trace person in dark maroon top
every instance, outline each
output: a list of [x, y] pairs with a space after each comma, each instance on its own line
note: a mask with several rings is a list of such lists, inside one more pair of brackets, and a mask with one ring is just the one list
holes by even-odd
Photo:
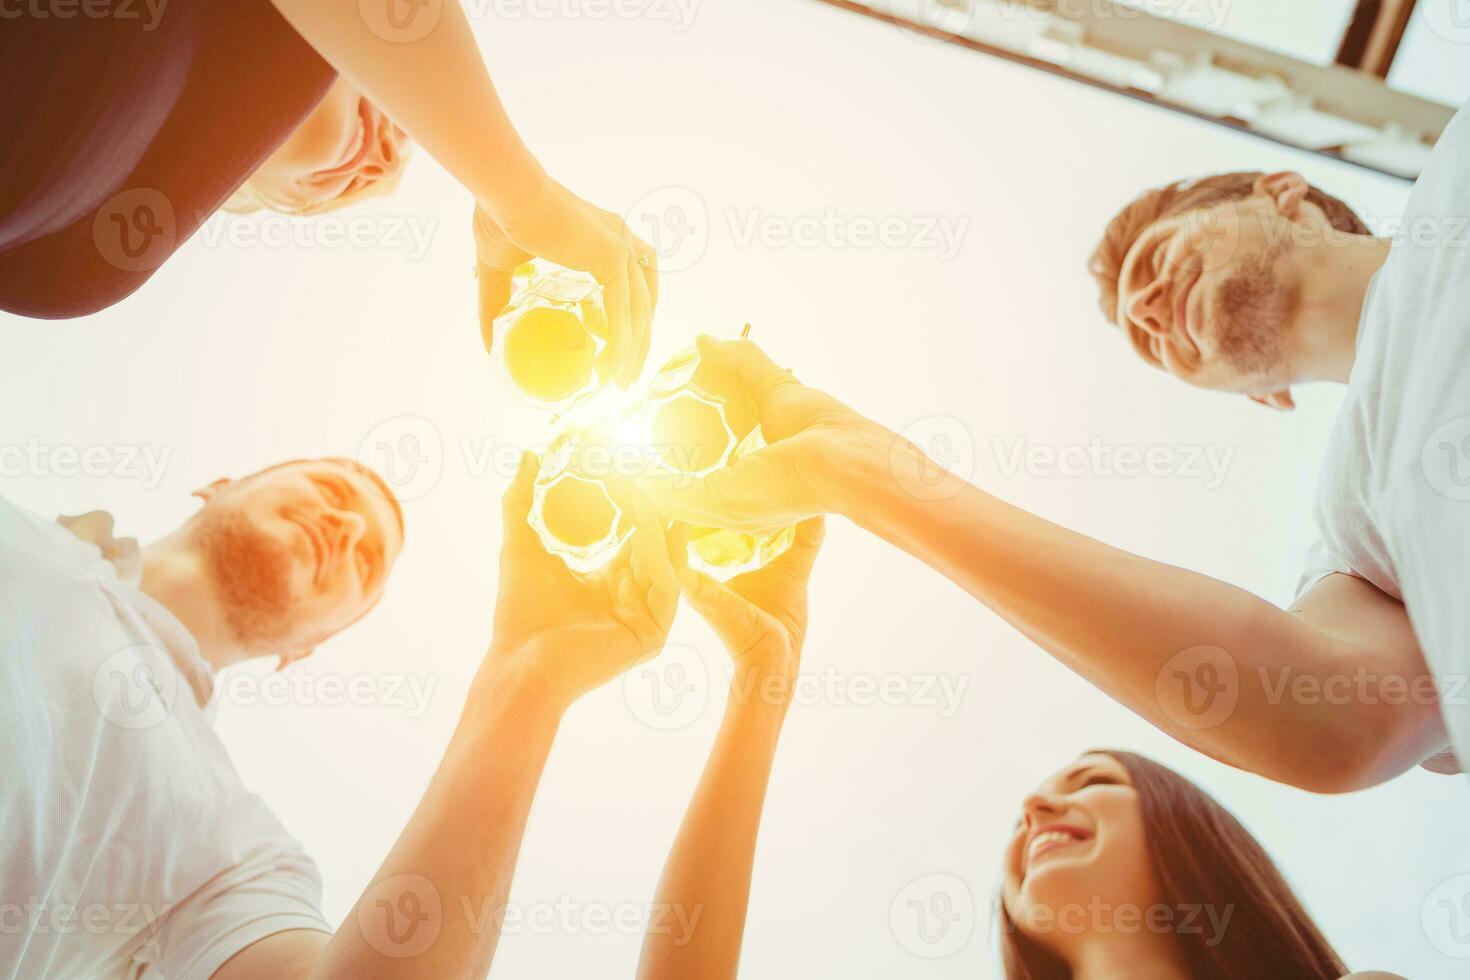
[[612, 337], [605, 355], [608, 372], [627, 384], [643, 364], [657, 285], [655, 253], [616, 216], [586, 203], [548, 176], [518, 137], [495, 93], [462, 10], [453, 0], [138, 0], [64, 8], [27, 5], [0, 13], [0, 309], [31, 318], [70, 318], [97, 312], [122, 300], [146, 282], [214, 211], [231, 200], [308, 215], [395, 186], [410, 135], [475, 194], [482, 321], [489, 346], [489, 323], [504, 305], [513, 268], [533, 255], [594, 274], [606, 288]]

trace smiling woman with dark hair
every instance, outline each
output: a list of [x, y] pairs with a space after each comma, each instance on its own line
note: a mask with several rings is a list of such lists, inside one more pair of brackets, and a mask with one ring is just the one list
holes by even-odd
[[1247, 977], [1280, 980], [1337, 980], [1348, 971], [1263, 848], [1228, 810], [1180, 774], [1135, 753], [1107, 750], [1086, 753], [1029, 794], [1005, 859], [999, 907], [1003, 961], [1007, 980], [1054, 980], [1114, 976], [1208, 980]]

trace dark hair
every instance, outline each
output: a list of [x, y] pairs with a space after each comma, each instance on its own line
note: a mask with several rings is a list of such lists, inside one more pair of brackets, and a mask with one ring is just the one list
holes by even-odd
[[[1244, 977], [1286, 980], [1336, 980], [1349, 972], [1262, 847], [1230, 812], [1198, 787], [1169, 768], [1131, 752], [1100, 749], [1091, 752], [1111, 756], [1123, 766], [1137, 792], [1151, 865], [1162, 888], [1163, 903], [1172, 909], [1193, 906], [1231, 911], [1227, 926], [1217, 940], [1204, 931], [1177, 929], [1172, 934], [1192, 980], [1227, 980]], [[998, 902], [1004, 975], [1009, 980], [1071, 980], [1071, 969], [1059, 956], [1019, 931], [1002, 904]]]

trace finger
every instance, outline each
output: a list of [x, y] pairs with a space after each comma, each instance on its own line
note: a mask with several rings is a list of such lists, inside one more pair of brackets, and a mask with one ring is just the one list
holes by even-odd
[[637, 263], [637, 252], [629, 248], [628, 274], [630, 287], [630, 345], [620, 380], [625, 388], [633, 384], [640, 374], [647, 356], [651, 340], [651, 327], [652, 309], [647, 290], [647, 284]]
[[695, 342], [701, 357], [701, 368], [708, 366], [709, 370], [748, 396], [758, 409], [773, 390], [784, 385], [795, 383], [794, 375], [777, 365], [754, 343], [746, 339], [724, 340], [707, 335], [700, 335]]
[[639, 263], [648, 293], [650, 309], [650, 317], [656, 309], [659, 296], [659, 284], [658, 255], [655, 249], [645, 241], [634, 234], [632, 238], [635, 253], [639, 256]]
[[664, 526], [664, 519], [647, 497], [635, 490], [634, 511], [636, 527], [633, 544], [633, 576], [648, 599], [648, 609], [655, 623], [668, 623], [673, 617], [680, 588], [670, 556]]
[[604, 300], [609, 323], [609, 341], [601, 356], [600, 365], [603, 377], [621, 382], [631, 345], [632, 319], [628, 276], [625, 264], [604, 284]]
[[811, 515], [806, 513], [790, 514], [772, 491], [780, 486], [783, 476], [773, 470], [765, 454], [770, 450], [761, 449], [743, 458], [733, 465], [716, 471], [703, 478], [695, 478], [688, 475], [650, 476], [639, 479], [638, 486], [667, 517], [697, 525], [744, 531], [761, 531], [784, 526]]
[[479, 319], [483, 345], [487, 352], [493, 349], [494, 323], [509, 304], [513, 274], [513, 270], [501, 270], [481, 263], [477, 270]]
[[540, 540], [529, 523], [528, 518], [534, 497], [534, 485], [540, 462], [534, 453], [525, 450], [521, 455], [517, 471], [503, 498], [503, 529], [505, 548], [511, 550], [534, 546], [540, 550]]
[[772, 562], [772, 566], [780, 566], [803, 579], [808, 578], [825, 537], [825, 517], [819, 516], [800, 521], [796, 527], [795, 539], [785, 552]]

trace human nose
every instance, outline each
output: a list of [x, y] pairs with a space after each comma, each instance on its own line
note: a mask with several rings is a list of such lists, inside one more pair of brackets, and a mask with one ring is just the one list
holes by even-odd
[[1168, 335], [1168, 302], [1170, 293], [1168, 283], [1163, 277], [1158, 277], [1130, 299], [1127, 313], [1129, 320], [1150, 335], [1162, 338]]
[[339, 552], [344, 553], [352, 549], [364, 535], [366, 528], [366, 523], [362, 516], [353, 511], [327, 511], [325, 517], [333, 543]]
[[1065, 811], [1068, 805], [1057, 797], [1045, 792], [1037, 791], [1027, 795], [1022, 806], [1025, 828], [1029, 830], [1046, 820], [1057, 817]]

